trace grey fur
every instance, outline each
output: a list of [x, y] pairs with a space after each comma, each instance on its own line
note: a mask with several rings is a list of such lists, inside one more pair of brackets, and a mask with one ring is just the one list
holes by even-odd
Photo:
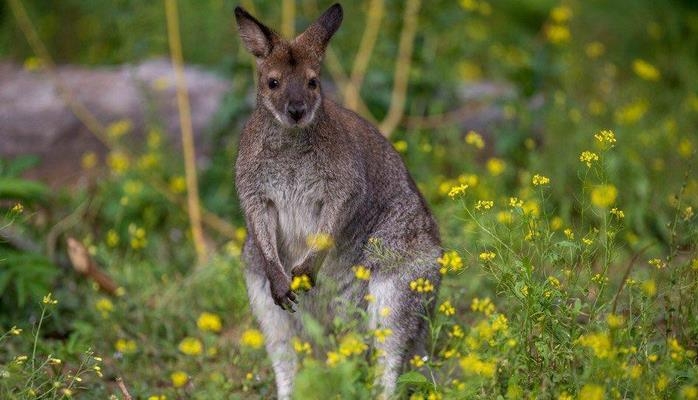
[[[275, 373], [279, 398], [290, 399], [297, 360], [291, 345], [292, 338], [302, 333], [301, 315], [306, 313], [325, 324], [346, 311], [348, 303], [368, 311], [369, 318], [367, 329], [386, 328], [393, 332], [384, 342], [374, 344], [382, 355], [379, 360], [382, 375], [379, 382], [386, 397], [392, 394], [399, 371], [412, 355], [422, 351], [426, 327], [424, 316], [432, 311], [440, 276], [436, 260], [441, 254], [438, 228], [426, 204], [400, 158], [388, 141], [367, 121], [322, 96], [319, 80], [321, 62], [327, 43], [342, 22], [342, 8], [336, 3], [304, 32], [289, 43], [239, 7], [235, 11], [243, 44], [256, 58], [259, 82], [257, 104], [241, 135], [236, 168], [236, 185], [249, 233], [243, 252], [247, 288], [253, 313], [260, 323]], [[319, 233], [330, 234], [335, 244], [330, 250], [316, 251], [307, 246], [307, 236]], [[291, 277], [305, 274], [310, 276], [315, 285], [309, 292], [297, 295], [290, 289]], [[432, 293], [422, 294], [410, 290], [410, 281], [425, 277], [436, 287]], [[357, 280], [352, 269], [354, 265], [364, 265], [372, 272], [368, 281]], [[386, 307], [391, 311], [386, 317], [379, 311]], [[364, 297], [370, 295], [376, 300], [368, 303]]]

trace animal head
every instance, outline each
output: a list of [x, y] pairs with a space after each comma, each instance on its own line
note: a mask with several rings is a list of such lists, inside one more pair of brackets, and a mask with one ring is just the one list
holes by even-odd
[[334, 4], [303, 32], [292, 40], [286, 40], [256, 19], [241, 7], [236, 7], [235, 12], [239, 33], [245, 48], [255, 57], [258, 71], [258, 103], [267, 109], [284, 128], [302, 128], [311, 124], [322, 101], [320, 78], [321, 63], [329, 40], [337, 30], [342, 22], [343, 14], [341, 5]]

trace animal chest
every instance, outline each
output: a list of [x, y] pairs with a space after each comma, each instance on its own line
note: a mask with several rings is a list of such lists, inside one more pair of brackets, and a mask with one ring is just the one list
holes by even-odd
[[307, 239], [309, 235], [318, 233], [320, 226], [320, 216], [325, 195], [325, 186], [323, 177], [312, 161], [301, 159], [288, 159], [282, 157], [266, 167], [260, 175], [267, 177], [261, 186], [265, 198], [269, 200], [277, 219], [277, 249], [285, 267], [290, 268], [302, 259], [308, 252]]

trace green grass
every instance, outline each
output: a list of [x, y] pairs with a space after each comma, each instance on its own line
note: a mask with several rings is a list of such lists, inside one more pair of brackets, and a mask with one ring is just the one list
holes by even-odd
[[[391, 137], [437, 216], [448, 257], [441, 260], [445, 275], [430, 327], [430, 346], [400, 379], [400, 396], [417, 399], [617, 399], [698, 399], [698, 249], [696, 153], [698, 146], [698, 10], [689, 2], [670, 2], [660, 8], [648, 1], [591, 2], [439, 1], [422, 5], [406, 111], [415, 116], [450, 111], [461, 86], [482, 78], [513, 83], [518, 95], [494, 104], [504, 117], [485, 132], [467, 134], [454, 124], [427, 130], [401, 128]], [[211, 136], [217, 150], [210, 165], [200, 171], [202, 200], [206, 207], [238, 228], [229, 238], [208, 229], [210, 260], [197, 268], [185, 210], [167, 199], [183, 195], [181, 161], [161, 139], [157, 124], [149, 127], [149, 141], [128, 161], [122, 157], [129, 133], [128, 123], [110, 126], [113, 152], [99, 163], [106, 177], [74, 192], [56, 194], [18, 176], [29, 161], [0, 162], [0, 205], [4, 218], [0, 227], [41, 242], [49, 235], [76, 236], [120, 287], [114, 297], [99, 291], [94, 283], [69, 270], [52, 267], [45, 255], [0, 246], [0, 398], [124, 398], [115, 381], [119, 377], [134, 398], [268, 398], [274, 394], [273, 374], [249, 310], [238, 256], [245, 234], [232, 185], [230, 166], [235, 154], [236, 133], [249, 110], [243, 99], [252, 82], [249, 59], [241, 56], [230, 15], [223, 15], [216, 1], [199, 8], [182, 1], [185, 58], [226, 72], [236, 83]], [[50, 48], [72, 62], [116, 63], [166, 52], [161, 5], [122, 3], [117, 7], [76, 0], [58, 8], [29, 7]], [[357, 332], [350, 321], [339, 321], [326, 333], [310, 324], [310, 340], [295, 343], [302, 361], [296, 385], [296, 398], [374, 398], [375, 357], [366, 345], [387, 332]], [[400, 18], [390, 17], [371, 63], [363, 95], [375, 116], [386, 112]], [[347, 20], [332, 44], [345, 66], [349, 65], [360, 38], [363, 8], [347, 10]], [[15, 30], [8, 23], [0, 36], [0, 53], [22, 61], [31, 57]], [[261, 2], [258, 9], [273, 26], [280, 14], [273, 3]], [[127, 27], [141, 19], [139, 29], [110, 29], [113, 14]], [[199, 24], [205, 25], [204, 37], [226, 39], [202, 47]], [[387, 15], [402, 13], [399, 2], [388, 2]], [[58, 23], [71, 15], [79, 22], [69, 29]], [[84, 168], [93, 168], [93, 155], [85, 155]], [[89, 24], [95, 18], [109, 21], [98, 27]], [[167, 196], [151, 182], [162, 182]], [[57, 304], [43, 300], [50, 291]], [[544, 105], [533, 108], [539, 95]]]

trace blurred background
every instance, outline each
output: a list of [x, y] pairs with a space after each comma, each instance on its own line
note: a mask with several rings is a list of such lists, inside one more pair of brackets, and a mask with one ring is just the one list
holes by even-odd
[[[0, 332], [19, 326], [27, 337], [0, 349], [0, 365], [7, 367], [37, 341], [41, 350], [78, 364], [87, 347], [104, 357], [104, 379], [93, 377], [83, 394], [95, 398], [121, 393], [113, 379], [122, 375], [141, 398], [163, 392], [173, 396], [206, 396], [215, 393], [271, 393], [271, 378], [263, 353], [239, 348], [238, 339], [251, 325], [238, 258], [245, 231], [232, 179], [239, 130], [254, 106], [255, 62], [241, 45], [232, 15], [236, 2], [220, 0], [180, 0], [168, 21], [167, 2], [70, 0], [11, 0], [0, 4], [0, 217]], [[503, 204], [514, 195], [562, 228], [589, 233], [605, 218], [578, 204], [592, 192], [591, 176], [604, 185], [600, 207], [616, 205], [625, 211], [624, 229], [617, 234], [617, 264], [627, 263], [642, 248], [643, 259], [676, 251], [695, 256], [696, 235], [692, 210], [698, 206], [698, 182], [694, 159], [698, 142], [698, 3], [690, 0], [555, 1], [551, 0], [364, 0], [344, 3], [344, 21], [325, 58], [324, 93], [375, 123], [399, 151], [439, 220], [445, 248], [457, 249], [470, 261], [477, 262], [476, 246], [485, 236], [447, 195], [454, 186], [468, 184], [475, 197]], [[300, 33], [331, 1], [240, 1], [255, 16], [287, 37]], [[603, 169], [586, 169], [580, 153], [594, 150], [595, 133], [611, 129], [617, 141], [612, 152], [603, 153]], [[473, 271], [445, 286], [444, 293], [497, 294], [496, 286]], [[180, 47], [192, 120], [180, 119], [178, 76], [169, 55]], [[192, 126], [197, 194], [186, 171], [180, 130]], [[43, 316], [38, 305], [50, 291], [59, 301], [39, 335], [28, 336]], [[196, 359], [182, 358], [181, 338], [198, 335], [205, 351]], [[542, 199], [529, 188], [533, 174], [544, 174], [552, 183]], [[206, 364], [215, 366], [197, 378], [191, 371]], [[204, 315], [217, 329], [196, 328]], [[171, 374], [184, 371], [191, 375], [182, 383]], [[179, 40], [172, 32], [173, 20], [178, 22]], [[200, 202], [200, 217], [188, 204]]]

